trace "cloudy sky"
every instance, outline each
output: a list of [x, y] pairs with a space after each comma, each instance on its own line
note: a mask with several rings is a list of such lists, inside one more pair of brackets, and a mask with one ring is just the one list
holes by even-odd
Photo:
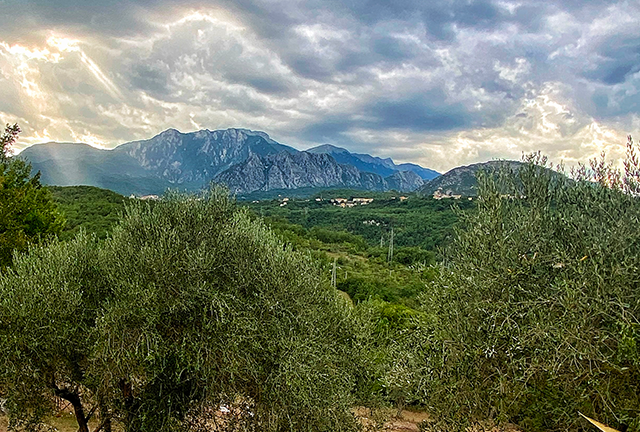
[[184, 131], [238, 127], [267, 131], [275, 140], [302, 149], [325, 143], [446, 171], [454, 166], [497, 158], [520, 158], [523, 153], [540, 150], [557, 162], [583, 161], [604, 151], [613, 159], [622, 156], [627, 134], [640, 135], [640, 1], [522, 0], [518, 1], [384, 0], [225, 0], [203, 1], [142, 0], [100, 1], [72, 0], [0, 0], [4, 17], [0, 32], [0, 121], [19, 123], [23, 130], [19, 147], [45, 141], [76, 141], [109, 148], [123, 142], [150, 137], [170, 127]]

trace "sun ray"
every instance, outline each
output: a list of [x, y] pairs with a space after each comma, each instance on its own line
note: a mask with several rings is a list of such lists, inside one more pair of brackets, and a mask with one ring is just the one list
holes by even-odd
[[123, 95], [115, 84], [104, 74], [100, 68], [80, 47], [80, 41], [73, 39], [55, 36], [50, 36], [46, 43], [62, 52], [78, 52], [81, 60], [92, 74], [103, 86], [111, 96], [117, 99], [123, 99]]
[[84, 52], [80, 51], [81, 59], [83, 63], [87, 66], [89, 70], [94, 76], [107, 90], [113, 97], [119, 99], [123, 99], [123, 95], [112, 81], [107, 77], [93, 60], [87, 56]]

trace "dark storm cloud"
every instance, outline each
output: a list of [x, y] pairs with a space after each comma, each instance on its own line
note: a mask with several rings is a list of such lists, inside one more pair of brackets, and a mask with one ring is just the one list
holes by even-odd
[[156, 95], [160, 95], [167, 94], [169, 90], [168, 88], [170, 71], [168, 70], [168, 66], [163, 64], [136, 63], [131, 66], [131, 70], [128, 71], [131, 86], [137, 89]]
[[471, 117], [462, 104], [447, 105], [443, 103], [444, 95], [438, 91], [425, 94], [413, 96], [409, 98], [397, 100], [380, 100], [376, 101], [366, 108], [365, 112], [374, 118], [366, 124], [370, 129], [404, 129], [418, 132], [429, 131], [443, 131], [455, 129], [470, 125]]
[[595, 52], [599, 57], [594, 68], [584, 73], [584, 77], [610, 85], [618, 84], [623, 82], [632, 74], [637, 73], [640, 69], [640, 37], [634, 37], [630, 38], [619, 35], [607, 38]]
[[69, 29], [83, 32], [89, 30], [96, 33], [119, 35], [135, 34], [144, 31], [150, 30], [152, 26], [141, 18], [148, 9], [160, 6], [163, 2], [159, 0], [144, 0], [111, 2], [107, 1], [63, 0], [50, 1], [46, 0], [6, 0], [6, 5], [14, 17], [20, 17], [17, 19], [3, 21], [3, 28], [19, 39], [29, 39], [31, 33], [49, 29]]
[[473, 116], [459, 103], [449, 104], [445, 103], [446, 96], [441, 92], [436, 90], [426, 92], [406, 98], [393, 100], [372, 100], [357, 109], [355, 114], [346, 114], [342, 115], [328, 114], [321, 120], [303, 128], [302, 135], [310, 141], [343, 143], [351, 141], [346, 134], [353, 128], [377, 131], [390, 130], [402, 130], [417, 133], [439, 131], [451, 131], [470, 125], [473, 121]]
[[398, 38], [384, 35], [385, 36], [374, 37], [372, 41], [372, 50], [383, 58], [388, 61], [406, 61], [415, 58], [418, 53], [415, 48]]
[[340, 9], [345, 9], [351, 14], [363, 22], [370, 25], [381, 21], [398, 20], [402, 21], [417, 19], [424, 23], [427, 31], [430, 35], [438, 39], [451, 39], [455, 37], [455, 26], [489, 28], [498, 24], [503, 18], [504, 11], [491, 2], [487, 1], [460, 1], [440, 0], [432, 1], [410, 0], [391, 1], [381, 0], [366, 0], [350, 2], [332, 2]]
[[319, 121], [304, 127], [300, 132], [303, 137], [311, 142], [332, 142], [340, 144], [344, 143], [347, 139], [343, 134], [351, 128], [353, 127], [353, 120], [347, 116], [328, 115]]

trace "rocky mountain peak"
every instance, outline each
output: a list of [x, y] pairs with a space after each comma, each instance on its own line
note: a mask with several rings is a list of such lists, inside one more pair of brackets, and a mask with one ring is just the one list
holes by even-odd
[[320, 154], [325, 153], [330, 154], [334, 154], [343, 153], [341, 154], [349, 153], [349, 151], [343, 148], [339, 147], [329, 144], [324, 144], [308, 149], [307, 152]]
[[[384, 190], [390, 187], [400, 190], [413, 190], [420, 181], [421, 174], [399, 173], [400, 169], [389, 159], [383, 159], [364, 154], [352, 154], [348, 150], [328, 144], [323, 144], [308, 152], [302, 152], [277, 142], [264, 132], [241, 128], [232, 128], [217, 130], [203, 130], [185, 133], [170, 128], [149, 139], [125, 143], [111, 151], [94, 149], [87, 145], [70, 145], [66, 147], [55, 144], [34, 147], [25, 153], [33, 163], [34, 169], [41, 170], [48, 184], [86, 184], [109, 188], [124, 193], [162, 194], [167, 187], [191, 190], [199, 190], [213, 180], [228, 184], [233, 190], [241, 193], [261, 190], [292, 189], [303, 187], [343, 187], [373, 190]], [[409, 172], [421, 168], [416, 166], [408, 168]], [[71, 177], [68, 172], [78, 172]]]
[[[320, 187], [324, 188], [333, 187], [346, 187], [373, 190], [384, 190], [386, 186], [384, 179], [379, 175], [360, 171], [353, 166], [340, 164], [330, 155], [301, 152], [293, 154], [285, 152], [260, 157], [254, 155], [242, 163], [235, 165], [216, 176], [215, 180], [228, 185], [231, 191], [235, 193], [249, 193], [259, 191], [265, 191]], [[260, 165], [256, 166], [259, 159]]]

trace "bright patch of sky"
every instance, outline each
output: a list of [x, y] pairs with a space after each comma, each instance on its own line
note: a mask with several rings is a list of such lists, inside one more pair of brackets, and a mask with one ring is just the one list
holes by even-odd
[[5, 123], [18, 122], [23, 129], [19, 147], [46, 141], [84, 142], [107, 149], [130, 140], [148, 138], [170, 127], [185, 131], [238, 127], [266, 131], [275, 140], [302, 149], [326, 143], [445, 171], [455, 166], [498, 158], [520, 159], [521, 154], [540, 150], [556, 162], [576, 163], [606, 152], [613, 160], [623, 155], [627, 134], [640, 135], [640, 3], [623, 1], [533, 1], [371, 0], [339, 1], [217, 0], [213, 1], [127, 0], [114, 4], [73, 0], [0, 0], [11, 16], [0, 29], [0, 120]]

